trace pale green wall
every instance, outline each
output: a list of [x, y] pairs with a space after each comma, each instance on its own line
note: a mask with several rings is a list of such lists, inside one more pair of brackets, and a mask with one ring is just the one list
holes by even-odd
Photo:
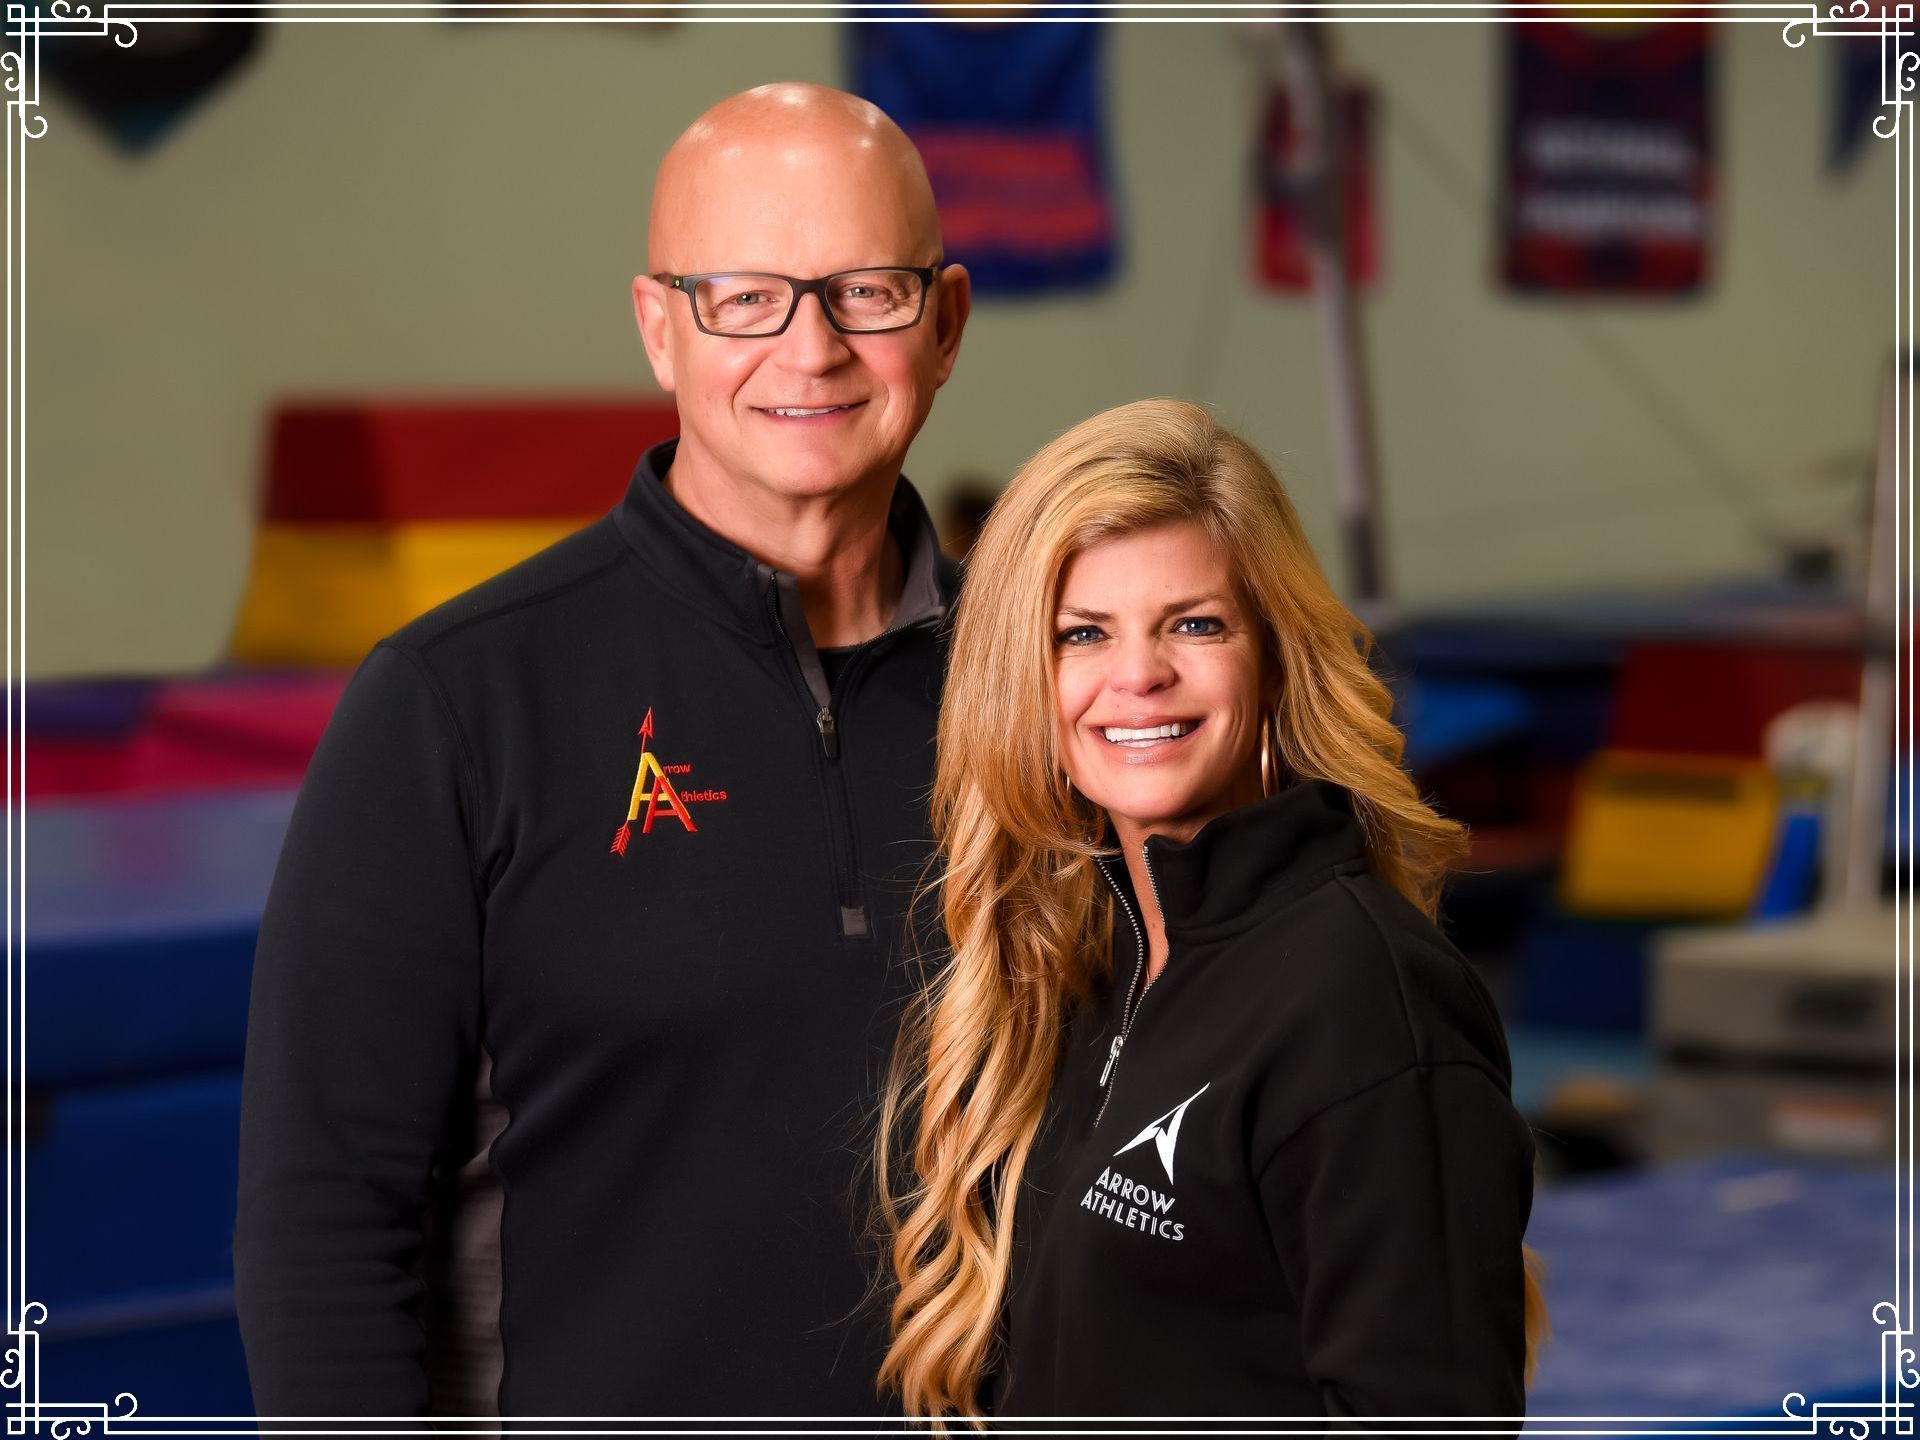
[[[269, 402], [291, 391], [619, 390], [650, 383], [627, 305], [626, 282], [641, 260], [648, 175], [661, 149], [695, 112], [727, 92], [777, 77], [845, 81], [838, 25], [534, 28], [428, 24], [281, 28], [251, 67], [151, 156], [123, 158], [50, 88], [43, 97], [51, 131], [28, 151], [29, 674], [194, 668], [220, 655], [244, 582], [251, 496]], [[1476, 194], [1491, 197], [1501, 76], [1499, 35], [1492, 26], [1342, 26], [1346, 60], [1382, 91], [1387, 282], [1366, 306], [1396, 583], [1414, 601], [1601, 583], [1660, 583], [1754, 569], [1766, 559], [1691, 461], [1576, 340], [1581, 323], [1628, 350], [1783, 518], [1832, 528], [1859, 493], [1851, 473], [1820, 483], [1820, 464], [1870, 445], [1892, 332], [1892, 142], [1879, 142], [1846, 180], [1821, 177], [1833, 41], [1788, 50], [1772, 26], [1725, 27], [1718, 38], [1724, 231], [1717, 283], [1703, 302], [1671, 308], [1518, 303], [1491, 288], [1491, 198], [1465, 212], [1415, 150], [1414, 124]], [[932, 492], [961, 470], [1005, 474], [1049, 435], [1099, 407], [1159, 392], [1200, 397], [1277, 458], [1324, 553], [1335, 540], [1314, 315], [1302, 303], [1250, 297], [1203, 321], [1196, 264], [1229, 267], [1216, 295], [1245, 297], [1243, 193], [1256, 78], [1249, 30], [1181, 24], [1110, 27], [1108, 85], [1127, 260], [1119, 282], [1093, 298], [979, 306], [956, 374], [915, 450], [910, 470]]]

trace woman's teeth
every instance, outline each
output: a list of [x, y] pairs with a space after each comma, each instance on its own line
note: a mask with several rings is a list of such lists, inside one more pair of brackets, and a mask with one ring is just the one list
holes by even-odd
[[849, 408], [845, 406], [829, 406], [814, 408], [782, 407], [773, 407], [773, 413], [783, 416], [794, 417], [809, 417], [827, 414], [837, 410]]
[[1151, 745], [1183, 736], [1195, 728], [1198, 722], [1174, 722], [1160, 726], [1136, 729], [1117, 727], [1103, 727], [1102, 733], [1109, 743], [1143, 746]]

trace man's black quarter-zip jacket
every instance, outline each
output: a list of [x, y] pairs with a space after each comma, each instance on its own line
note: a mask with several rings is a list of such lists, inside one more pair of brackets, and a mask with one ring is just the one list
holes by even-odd
[[[260, 931], [248, 1039], [235, 1262], [244, 1339], [260, 1415], [411, 1415], [453, 1409], [528, 1416], [872, 1414], [885, 1313], [870, 1303], [863, 1162], [878, 1084], [913, 968], [900, 957], [904, 910], [929, 854], [926, 810], [951, 574], [912, 487], [899, 481], [890, 522], [907, 574], [894, 626], [847, 657], [830, 694], [791, 581], [698, 524], [664, 490], [672, 445], [650, 451], [610, 516], [401, 630], [373, 650], [346, 691], [304, 783]], [[445, 1330], [472, 1359], [454, 1389], [429, 1385]], [[451, 1306], [430, 1276], [464, 1276]]]
[[1007, 1360], [995, 1383], [997, 1413], [1015, 1416], [1523, 1415], [1523, 1237], [1531, 1205], [1532, 1133], [1509, 1102], [1510, 1064], [1496, 1008], [1469, 964], [1416, 908], [1373, 872], [1345, 790], [1314, 781], [1215, 819], [1188, 845], [1150, 839], [1145, 856], [1170, 943], [1162, 973], [1141, 993], [1139, 908], [1119, 860], [1102, 863], [1117, 893], [1113, 994], [1082, 1009], [1072, 1030], [1016, 1214]]

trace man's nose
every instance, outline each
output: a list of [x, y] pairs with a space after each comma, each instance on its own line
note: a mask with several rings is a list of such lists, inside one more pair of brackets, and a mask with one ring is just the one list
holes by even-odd
[[800, 295], [788, 327], [779, 338], [781, 356], [788, 363], [799, 369], [818, 370], [830, 368], [844, 359], [849, 352], [845, 339], [832, 325], [826, 311], [824, 298], [817, 293]]
[[1115, 648], [1113, 668], [1108, 677], [1110, 688], [1126, 694], [1149, 694], [1167, 686], [1176, 678], [1177, 671], [1165, 646], [1154, 636], [1124, 640]]

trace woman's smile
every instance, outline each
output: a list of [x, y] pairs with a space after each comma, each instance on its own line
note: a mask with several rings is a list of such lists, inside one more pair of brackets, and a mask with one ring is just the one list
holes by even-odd
[[1196, 718], [1170, 721], [1146, 720], [1132, 720], [1112, 723], [1098, 722], [1089, 727], [1107, 743], [1137, 752], [1142, 756], [1163, 756], [1177, 750], [1179, 742], [1192, 736], [1205, 721]]

